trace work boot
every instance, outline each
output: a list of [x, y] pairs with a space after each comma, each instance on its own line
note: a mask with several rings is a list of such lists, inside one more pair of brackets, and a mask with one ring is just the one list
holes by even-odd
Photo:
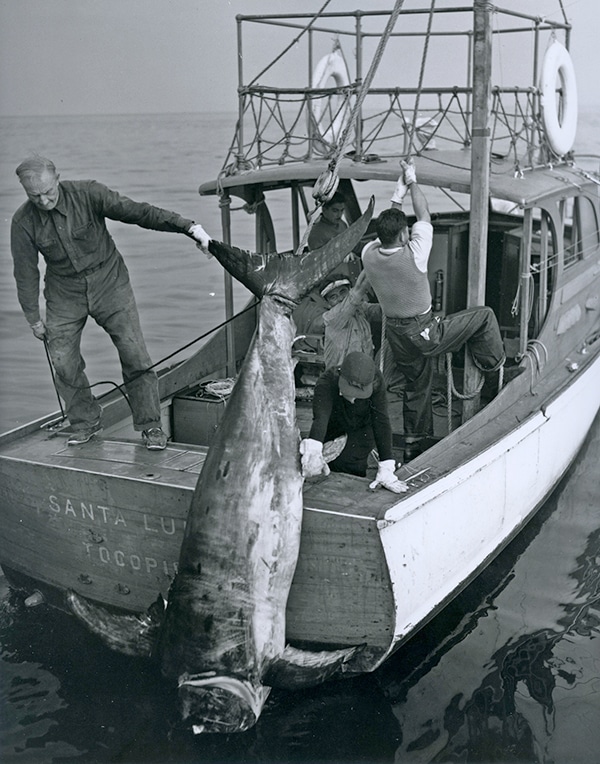
[[427, 447], [425, 438], [406, 442], [403, 449], [404, 462], [408, 462], [414, 459], [426, 450]]
[[99, 422], [89, 427], [76, 430], [69, 436], [67, 443], [68, 446], [83, 444], [88, 442], [93, 436], [102, 432], [102, 426]]
[[142, 437], [148, 450], [165, 450], [167, 443], [167, 437], [161, 427], [155, 427], [142, 431]]

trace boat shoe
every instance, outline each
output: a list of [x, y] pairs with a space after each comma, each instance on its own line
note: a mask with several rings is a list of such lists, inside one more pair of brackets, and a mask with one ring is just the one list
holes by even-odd
[[142, 437], [148, 450], [165, 450], [167, 443], [167, 437], [161, 427], [155, 427], [142, 431]]
[[69, 436], [67, 443], [68, 446], [83, 444], [88, 442], [93, 436], [102, 432], [102, 426], [99, 422], [87, 428], [76, 430]]

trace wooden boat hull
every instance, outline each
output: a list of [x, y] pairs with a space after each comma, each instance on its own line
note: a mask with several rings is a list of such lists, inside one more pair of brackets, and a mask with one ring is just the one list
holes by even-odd
[[[30, 462], [12, 458], [2, 460], [2, 501], [4, 522], [2, 566], [27, 575], [61, 590], [72, 589], [96, 601], [135, 612], [145, 611], [161, 592], [165, 596], [177, 569], [177, 562], [193, 485], [185, 486], [162, 483], [157, 464], [147, 466], [143, 481], [115, 474], [116, 461], [104, 461], [101, 456], [109, 451], [105, 444], [94, 444], [88, 451], [89, 456], [96, 455], [96, 459], [78, 459], [69, 452], [63, 439], [56, 439], [55, 461], [65, 460], [64, 466], [37, 464], [33, 475]], [[113, 459], [130, 454], [133, 459], [138, 446], [110, 443]]]
[[[458, 465], [448, 461], [449, 444], [441, 444], [402, 470], [409, 479], [424, 464], [430, 478], [404, 496], [369, 491], [365, 479], [340, 474], [305, 486], [301, 547], [286, 614], [288, 642], [305, 647], [328, 648], [362, 645], [362, 649], [342, 668], [345, 675], [373, 670], [472, 580], [519, 531], [570, 467], [600, 407], [600, 353], [586, 357], [575, 374], [558, 365], [538, 381], [533, 392], [526, 373], [506, 388], [495, 403], [501, 412], [495, 423], [483, 412], [450, 436], [457, 445], [450, 452], [463, 451]], [[1, 494], [4, 528], [0, 560], [9, 580], [27, 589], [40, 588], [53, 604], [66, 608], [64, 594], [70, 589], [105, 606], [143, 614], [161, 593], [165, 597], [176, 570], [187, 510], [206, 449], [173, 445], [161, 454], [151, 454], [133, 443], [109, 441], [69, 450], [62, 438], [51, 438], [54, 464], [37, 464], [33, 481], [30, 461], [35, 449], [29, 443], [27, 459], [2, 453]], [[31, 436], [39, 449], [47, 448], [49, 438], [40, 429]], [[506, 406], [501, 395], [515, 399]]]

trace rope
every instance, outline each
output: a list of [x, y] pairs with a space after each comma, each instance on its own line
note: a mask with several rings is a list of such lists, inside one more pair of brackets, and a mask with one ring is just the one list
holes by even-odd
[[498, 390], [500, 391], [502, 388], [504, 384], [504, 368], [505, 370], [504, 363], [500, 368], [498, 372]]
[[329, 169], [335, 171], [344, 152], [350, 140], [350, 130], [355, 121], [370, 87], [375, 74], [383, 56], [384, 50], [402, 8], [404, 0], [397, 0], [376, 50], [373, 60], [361, 87], [349, 118], [347, 119], [340, 143], [335, 152], [332, 161], [330, 162]]
[[446, 373], [447, 391], [446, 399], [447, 405], [447, 421], [448, 435], [452, 432], [453, 427], [452, 422], [452, 393], [453, 387], [451, 363], [452, 356], [449, 352], [446, 356], [447, 375]]
[[414, 137], [416, 130], [416, 125], [418, 114], [418, 108], [422, 89], [425, 67], [431, 32], [432, 22], [434, 14], [435, 0], [432, 0], [428, 20], [427, 33], [425, 39], [418, 84], [412, 123], [409, 135], [409, 142], [408, 155], [412, 154], [414, 146]]
[[386, 332], [387, 318], [384, 312], [382, 310], [382, 324], [381, 333], [380, 356], [380, 370], [383, 376], [384, 370], [384, 361], [386, 338]]
[[59, 393], [56, 381], [54, 369], [49, 352], [47, 339], [44, 336], [43, 342], [47, 360], [49, 367], [53, 385], [56, 393], [61, 414], [62, 420], [66, 419], [66, 416]]
[[337, 170], [342, 157], [351, 139], [351, 129], [361, 108], [369, 89], [384, 52], [385, 47], [402, 8], [404, 0], [396, 0], [394, 8], [387, 23], [366, 76], [360, 89], [354, 106], [346, 121], [341, 138], [329, 163], [328, 168], [317, 181], [312, 194], [316, 201], [316, 209], [310, 214], [308, 226], [296, 251], [296, 255], [302, 254], [311, 230], [319, 216], [315, 214], [319, 209], [333, 194], [337, 187]]
[[[481, 374], [478, 382], [475, 388], [472, 392], [464, 393], [460, 393], [455, 389], [452, 373], [452, 353], [446, 353], [446, 358], [447, 380], [451, 393], [460, 400], [469, 400], [474, 398], [481, 392], [485, 380], [483, 374]], [[450, 399], [448, 404], [450, 406]]]
[[[253, 303], [235, 315], [215, 326], [156, 362], [147, 368], [136, 373], [128, 380], [127, 385], [161, 364], [187, 349], [216, 331], [222, 328], [247, 312], [256, 308], [256, 303]], [[63, 384], [75, 390], [91, 389], [99, 385], [111, 385], [121, 393], [130, 407], [131, 408], [127, 395], [124, 389], [125, 385], [121, 385], [111, 380], [102, 380], [86, 386], [77, 386], [63, 380]], [[50, 358], [45, 339], [44, 344], [54, 386], [58, 397], [58, 390], [56, 385], [54, 369]], [[59, 406], [64, 420], [66, 415], [63, 409], [62, 403], [59, 396]], [[97, 397], [100, 399], [108, 395], [109, 391]]]
[[263, 75], [288, 52], [291, 48], [295, 46], [300, 39], [314, 24], [325, 10], [331, 1], [332, 0], [327, 0], [311, 20], [283, 51], [273, 60], [251, 81], [247, 87], [250, 87], [256, 83], [259, 79]]
[[[544, 343], [538, 340], [530, 340], [527, 345], [526, 351], [523, 357], [523, 361], [529, 361], [531, 365], [530, 370], [531, 374], [530, 379], [530, 393], [533, 394], [533, 387], [535, 380], [536, 372], [539, 375], [543, 369], [548, 359], [548, 351]], [[544, 356], [544, 361], [542, 361], [537, 345], [543, 350]]]
[[[458, 400], [469, 400], [475, 398], [482, 390], [485, 380], [484, 374], [480, 372], [480, 377], [475, 389], [473, 392], [461, 394], [456, 390], [453, 379], [452, 370], [452, 353], [446, 353], [446, 365], [447, 397], [447, 421], [448, 433], [452, 432], [452, 398], [453, 394]], [[502, 389], [504, 380], [504, 364], [498, 369], [498, 392]]]
[[309, 219], [306, 230], [305, 230], [301, 240], [296, 250], [296, 255], [302, 254], [306, 246], [311, 232], [313, 227], [317, 221], [320, 217], [320, 205], [318, 205], [313, 211], [309, 213]]

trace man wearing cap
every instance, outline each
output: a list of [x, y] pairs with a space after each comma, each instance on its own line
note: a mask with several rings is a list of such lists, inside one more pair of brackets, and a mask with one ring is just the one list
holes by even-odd
[[[404, 430], [407, 446], [404, 452], [405, 461], [421, 453], [423, 439], [433, 435], [432, 397], [433, 357], [467, 346], [476, 366], [483, 372], [497, 371], [505, 361], [503, 342], [495, 315], [489, 306], [478, 306], [440, 318], [433, 315], [431, 292], [427, 270], [433, 237], [433, 233], [427, 201], [417, 182], [413, 163], [403, 161], [401, 174], [391, 200], [392, 206], [381, 213], [375, 223], [378, 238], [364, 247], [362, 254], [363, 264], [369, 280], [386, 316], [386, 336], [396, 364], [406, 379], [403, 401]], [[409, 188], [416, 220], [410, 233], [405, 215], [401, 208], [403, 199]]]
[[358, 351], [372, 357], [374, 348], [370, 321], [381, 321], [381, 306], [377, 303], [370, 303], [365, 300], [369, 285], [365, 272], [361, 271], [353, 288], [349, 278], [339, 271], [329, 275], [321, 288], [320, 293], [330, 308], [323, 314], [324, 332], [324, 359], [326, 368], [339, 366], [350, 352]]
[[[146, 447], [151, 450], [163, 450], [168, 440], [162, 428], [158, 381], [144, 342], [137, 309], [126, 266], [106, 226], [106, 218], [153, 230], [184, 234], [203, 244], [209, 240], [202, 227], [176, 213], [129, 199], [93, 180], [61, 181], [53, 161], [37, 155], [24, 160], [15, 170], [28, 199], [13, 215], [11, 230], [11, 246], [19, 303], [35, 337], [46, 343], [56, 374], [57, 387], [66, 405], [66, 411], [72, 430], [67, 445], [84, 444], [102, 431], [101, 406], [91, 393], [80, 348], [82, 331], [89, 315], [109, 334], [118, 351], [133, 417], [134, 429], [141, 431]], [[46, 317], [42, 321], [39, 305], [39, 253], [46, 261], [45, 285]]]
[[[376, 479], [370, 486], [373, 490], [379, 485], [395, 493], [407, 491], [407, 485], [395, 477], [395, 462], [392, 451], [392, 432], [387, 403], [384, 381], [373, 360], [365, 353], [353, 352], [347, 355], [340, 367], [329, 369], [322, 374], [316, 384], [313, 401], [313, 420], [309, 436], [301, 442], [300, 450], [303, 476], [310, 477], [321, 474], [328, 475], [330, 470], [366, 477], [368, 455], [373, 448], [377, 449], [379, 461]], [[341, 454], [327, 466], [323, 456], [323, 443], [343, 435], [347, 434], [347, 442]]]

